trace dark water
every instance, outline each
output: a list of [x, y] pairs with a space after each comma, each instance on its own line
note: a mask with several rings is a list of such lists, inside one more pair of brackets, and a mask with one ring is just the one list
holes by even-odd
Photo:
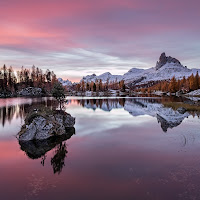
[[5, 200], [17, 199], [52, 200], [57, 199], [61, 200], [68, 199], [72, 200], [109, 199], [150, 199], [154, 200], [159, 199], [165, 200], [174, 199], [200, 199], [200, 120], [197, 113], [181, 113], [165, 107], [161, 104], [170, 99], [149, 98], [91, 99], [73, 98], [69, 100], [65, 110], [76, 118], [75, 130], [70, 130], [68, 137], [52, 139], [38, 143], [23, 144], [18, 142], [15, 136], [19, 132], [25, 116], [34, 107], [47, 106], [53, 108], [58, 105], [53, 100], [45, 98], [40, 99], [13, 98], [9, 99], [0, 99], [0, 199]]

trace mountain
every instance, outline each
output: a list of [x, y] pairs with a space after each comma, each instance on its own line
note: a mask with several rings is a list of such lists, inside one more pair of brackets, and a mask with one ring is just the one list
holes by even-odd
[[94, 81], [99, 80], [101, 79], [104, 84], [108, 79], [109, 81], [109, 82], [117, 80], [118, 81], [122, 80], [123, 77], [120, 75], [113, 75], [109, 72], [105, 72], [107, 73], [104, 73], [98, 76], [95, 75], [97, 74], [88, 75], [84, 77], [83, 77], [81, 81], [83, 80], [85, 82], [92, 82], [90, 81], [96, 82]]
[[181, 65], [180, 61], [175, 58], [170, 57], [172, 56], [167, 57], [165, 53], [162, 53], [159, 59], [159, 61], [157, 61], [156, 66], [156, 70], [160, 69], [161, 67], [168, 63], [174, 63], [178, 65]]
[[62, 78], [58, 78], [58, 80], [61, 84], [62, 83], [63, 86], [72, 86], [73, 85], [72, 82], [67, 79], [68, 80], [63, 80]]
[[156, 64], [156, 66], [148, 69], [145, 69], [133, 68], [123, 75], [113, 75], [109, 72], [104, 73], [98, 76], [94, 74], [83, 77], [81, 81], [88, 82], [99, 80], [101, 79], [104, 83], [108, 80], [109, 82], [117, 80], [117, 81], [124, 80], [126, 84], [131, 83], [136, 85], [147, 83], [151, 81], [167, 80], [172, 78], [174, 76], [178, 79], [182, 79], [184, 75], [186, 78], [192, 74], [196, 74], [197, 71], [200, 72], [200, 69], [189, 69], [185, 66], [183, 66], [179, 60], [170, 56], [166, 56], [166, 54], [162, 53], [159, 58], [159, 59]]
[[166, 53], [162, 53], [159, 59], [159, 61], [157, 61], [156, 66], [152, 68], [144, 70], [142, 74], [141, 75], [143, 78], [144, 79], [140, 82], [145, 83], [151, 81], [166, 80], [170, 79], [174, 76], [178, 79], [182, 79], [184, 75], [185, 76], [187, 77], [190, 76], [192, 74], [193, 70], [189, 69], [181, 64], [181, 62], [175, 58], [170, 57], [172, 56], [167, 57], [165, 54]]

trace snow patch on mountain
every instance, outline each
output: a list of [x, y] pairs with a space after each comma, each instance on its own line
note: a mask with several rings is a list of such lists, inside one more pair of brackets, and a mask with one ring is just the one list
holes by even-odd
[[143, 75], [143, 73], [146, 71], [143, 69], [134, 68], [130, 69], [127, 73], [124, 74], [122, 79], [126, 81], [124, 82], [130, 82], [137, 79], [141, 78]]

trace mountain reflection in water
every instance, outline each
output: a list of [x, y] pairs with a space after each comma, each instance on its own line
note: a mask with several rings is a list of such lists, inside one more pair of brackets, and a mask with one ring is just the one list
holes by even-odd
[[[187, 112], [181, 113], [169, 107], [165, 107], [162, 102], [165, 101], [172, 101], [175, 99], [147, 98], [114, 98], [104, 99], [98, 98], [96, 99], [77, 99], [73, 100], [78, 104], [86, 108], [95, 110], [100, 109], [106, 112], [110, 112], [113, 109], [123, 109], [128, 112], [133, 116], [138, 117], [136, 116], [148, 115], [156, 118], [162, 129], [165, 133], [170, 128], [174, 128], [181, 124], [184, 119], [191, 114]], [[12, 105], [8, 105], [0, 107], [0, 122], [3, 127], [6, 122], [11, 122], [14, 117], [23, 119], [30, 110], [30, 109], [37, 108], [41, 106], [49, 107], [53, 109], [58, 106], [57, 102], [51, 99], [47, 98], [40, 98], [42, 99], [33, 100], [30, 102], [24, 101], [20, 104]], [[72, 100], [69, 99], [68, 102], [70, 104]], [[1, 106], [1, 101], [0, 104]]]
[[164, 132], [167, 132], [168, 128], [173, 128], [181, 124], [181, 123], [184, 119], [190, 115], [189, 113], [185, 112], [186, 113], [181, 113], [178, 111], [171, 109], [173, 108], [165, 107], [162, 103], [162, 99], [156, 98], [153, 99], [149, 98], [129, 98], [127, 99], [86, 99], [78, 100], [79, 104], [86, 108], [95, 110], [98, 108], [109, 112], [113, 109], [125, 108], [123, 109], [128, 112], [133, 116], [137, 117], [135, 116], [147, 115], [158, 118], [157, 119], [158, 123], [160, 123], [161, 127]]

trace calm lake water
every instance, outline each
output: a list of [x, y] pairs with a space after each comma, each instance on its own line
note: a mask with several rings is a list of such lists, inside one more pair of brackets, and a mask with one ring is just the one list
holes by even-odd
[[51, 200], [57, 199], [62, 200], [68, 199], [73, 200], [96, 200], [109, 199], [119, 200], [124, 199], [128, 200], [137, 199], [163, 200], [180, 199], [200, 199], [200, 120], [197, 113], [180, 113], [164, 106], [163, 103], [172, 100], [157, 98], [75, 98], [71, 97], [65, 106], [66, 111], [76, 118], [75, 129], [69, 130], [69, 137], [61, 140], [49, 140], [45, 142], [28, 144], [19, 143], [16, 136], [24, 122], [24, 118], [31, 108], [43, 106], [56, 107], [57, 103], [50, 98], [20, 98], [0, 99], [0, 199], [5, 200], [42, 200], [46, 199]]

